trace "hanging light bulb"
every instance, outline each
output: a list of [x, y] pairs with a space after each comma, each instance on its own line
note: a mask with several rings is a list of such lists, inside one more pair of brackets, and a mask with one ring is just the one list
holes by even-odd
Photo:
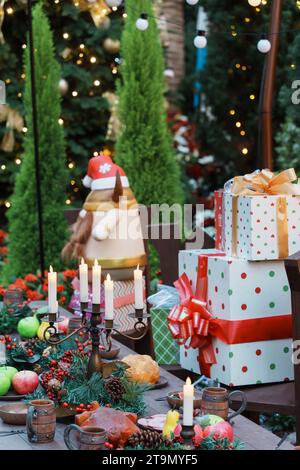
[[263, 0], [248, 0], [249, 5], [253, 7], [257, 7], [260, 6], [260, 5], [262, 1]]
[[110, 7], [119, 7], [122, 3], [123, 0], [106, 0], [106, 4]]
[[136, 26], [139, 30], [144, 31], [148, 28], [149, 24], [148, 19], [148, 15], [144, 13], [143, 12], [136, 22]]
[[205, 31], [199, 30], [197, 35], [194, 39], [194, 44], [196, 48], [205, 48], [207, 45], [207, 40], [205, 35]]
[[199, 0], [186, 0], [186, 3], [190, 5], [192, 5], [192, 6], [197, 4]]
[[267, 39], [264, 37], [263, 37], [258, 41], [257, 46], [257, 50], [258, 48], [259, 52], [264, 53], [264, 54], [269, 52], [271, 49], [271, 42]]

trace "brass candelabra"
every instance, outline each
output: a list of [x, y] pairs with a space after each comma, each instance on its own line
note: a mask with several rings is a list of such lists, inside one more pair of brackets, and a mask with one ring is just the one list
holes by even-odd
[[[144, 322], [151, 316], [143, 311], [143, 309], [135, 309], [135, 312], [129, 314], [129, 317], [135, 319], [134, 329], [137, 335], [133, 336], [125, 333], [118, 330], [112, 319], [105, 319], [103, 322], [101, 318], [104, 311], [101, 311], [100, 305], [93, 304], [92, 309], [88, 309], [88, 303], [81, 303], [81, 311], [82, 317], [81, 326], [65, 336], [57, 330], [55, 323], [59, 321], [57, 313], [48, 313], [48, 317], [42, 319], [49, 322], [49, 326], [44, 330], [44, 340], [50, 345], [54, 347], [64, 342], [81, 331], [89, 334], [92, 342], [92, 349], [88, 364], [87, 377], [91, 377], [94, 372], [102, 372], [103, 368], [103, 363], [99, 349], [100, 343], [104, 347], [106, 352], [110, 352], [112, 345], [111, 337], [113, 332], [133, 341], [138, 341], [144, 338], [148, 331], [148, 325]], [[87, 317], [89, 313], [90, 318]]]

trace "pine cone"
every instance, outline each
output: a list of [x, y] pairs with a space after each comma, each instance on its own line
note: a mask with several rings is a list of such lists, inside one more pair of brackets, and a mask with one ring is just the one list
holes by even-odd
[[61, 383], [56, 379], [54, 378], [48, 381], [47, 388], [52, 392], [59, 392], [61, 389]]
[[116, 401], [121, 400], [125, 392], [125, 389], [120, 379], [116, 377], [112, 377], [106, 382], [105, 387], [106, 392], [109, 394], [113, 401]]
[[129, 438], [127, 442], [129, 446], [133, 447], [142, 446], [147, 449], [158, 449], [163, 446], [169, 446], [169, 441], [165, 439], [161, 433], [157, 431], [147, 430], [141, 430], [141, 432], [135, 433]]
[[35, 364], [33, 368], [34, 372], [38, 374], [39, 375], [42, 373], [43, 369], [39, 364]]

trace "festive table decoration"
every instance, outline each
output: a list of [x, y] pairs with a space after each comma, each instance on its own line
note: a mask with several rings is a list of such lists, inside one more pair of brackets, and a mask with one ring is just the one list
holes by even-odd
[[83, 256], [87, 265], [91, 270], [96, 258], [101, 266], [103, 277], [109, 274], [113, 280], [123, 280], [132, 279], [134, 269], [139, 265], [142, 269], [147, 263], [139, 215], [138, 205], [130, 187], [127, 176], [122, 168], [115, 164], [107, 153], [103, 153], [92, 158], [89, 162], [87, 174], [83, 180], [83, 184], [91, 190], [73, 228], [73, 233], [69, 242], [65, 247], [62, 254], [64, 258], [68, 259], [72, 258], [77, 260]]
[[[293, 379], [293, 365], [290, 358], [291, 350], [291, 303], [289, 287], [283, 261], [267, 261], [256, 263], [236, 258], [232, 258], [214, 250], [188, 250], [179, 253], [179, 271], [181, 276], [176, 284], [180, 291], [181, 305], [173, 310], [169, 317], [169, 326], [174, 336], [181, 344], [181, 365], [186, 369], [205, 374], [227, 385], [245, 385], [255, 383], [279, 382]], [[267, 294], [272, 295], [270, 299]]]
[[223, 238], [226, 254], [249, 260], [284, 259], [298, 251], [300, 247], [299, 231], [300, 227], [300, 186], [294, 169], [288, 169], [276, 175], [268, 170], [257, 171], [249, 175], [235, 177], [232, 181], [225, 184], [223, 207], [224, 215]]

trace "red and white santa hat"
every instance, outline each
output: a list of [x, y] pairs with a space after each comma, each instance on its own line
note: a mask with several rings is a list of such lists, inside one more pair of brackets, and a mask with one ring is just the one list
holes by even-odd
[[101, 154], [94, 157], [89, 161], [87, 174], [82, 181], [84, 186], [93, 190], [114, 189], [116, 181], [117, 170], [120, 175], [123, 188], [124, 187], [129, 187], [129, 183], [124, 171], [124, 170], [117, 165], [113, 162], [109, 155], [105, 154]]

